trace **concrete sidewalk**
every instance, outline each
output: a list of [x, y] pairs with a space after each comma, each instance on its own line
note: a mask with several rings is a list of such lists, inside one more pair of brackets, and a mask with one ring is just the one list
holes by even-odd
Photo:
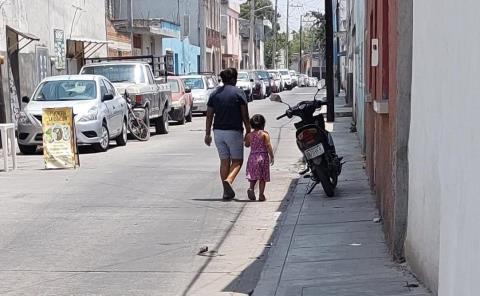
[[333, 135], [339, 155], [346, 161], [338, 186], [336, 198], [326, 198], [320, 185], [310, 195], [306, 195], [310, 179], [300, 178], [291, 197], [291, 201], [286, 212], [282, 216], [260, 280], [254, 292], [253, 296], [294, 296], [298, 295], [309, 296], [367, 296], [374, 295], [391, 296], [408, 295], [425, 296], [430, 294], [418, 284], [417, 280], [409, 273], [407, 268], [392, 262], [385, 243], [381, 224], [373, 221], [379, 215], [364, 172], [364, 164], [356, 134], [349, 131], [352, 118], [338, 118], [335, 123]]

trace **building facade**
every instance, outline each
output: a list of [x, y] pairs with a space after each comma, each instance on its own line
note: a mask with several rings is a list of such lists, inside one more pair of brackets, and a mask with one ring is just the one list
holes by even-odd
[[250, 57], [249, 49], [250, 31], [250, 24], [249, 20], [240, 19], [240, 32], [241, 44], [242, 56], [241, 65], [240, 65], [242, 69], [248, 69], [250, 64], [250, 60], [253, 59], [253, 63], [252, 64], [255, 69], [264, 69], [265, 67], [264, 49], [265, 45], [265, 26], [263, 20], [256, 18], [255, 23], [254, 50], [253, 57]]
[[204, 66], [202, 66], [202, 71], [220, 73], [222, 64], [221, 39], [221, 0], [198, 0], [203, 2], [203, 11], [199, 14], [204, 17], [200, 19], [200, 27], [202, 27], [205, 32], [200, 38], [204, 38], [204, 46], [201, 46], [202, 55], [204, 58]]
[[[121, 55], [147, 55], [160, 56], [168, 54], [173, 57], [173, 63], [171, 71], [177, 74], [182, 74], [199, 71], [200, 65], [200, 41], [199, 30], [194, 24], [199, 21], [199, 2], [192, 0], [168, 1], [140, 0], [106, 0], [110, 3], [112, 14], [107, 20], [107, 27], [109, 34], [109, 53], [116, 56]], [[129, 43], [131, 50], [118, 54], [113, 47], [129, 48], [124, 43]], [[112, 24], [113, 30], [109, 28], [108, 24]]]
[[240, 13], [240, 4], [237, 3], [231, 0], [222, 0], [221, 30], [222, 36], [222, 68], [224, 69], [230, 67], [239, 68], [241, 59], [241, 44], [239, 19]]
[[43, 0], [34, 1], [20, 0], [8, 0], [2, 2], [0, 6], [0, 55], [4, 57], [4, 63], [0, 65], [0, 122], [15, 122], [21, 108], [20, 97], [31, 95], [36, 85], [44, 78], [51, 75], [68, 74], [76, 74], [83, 64], [84, 58], [102, 56], [107, 56], [106, 40], [105, 11], [105, 1], [83, 1], [67, 0], [63, 1]]

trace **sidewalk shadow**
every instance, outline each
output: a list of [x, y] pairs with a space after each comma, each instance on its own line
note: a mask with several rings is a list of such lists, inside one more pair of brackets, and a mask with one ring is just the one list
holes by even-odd
[[[269, 251], [273, 241], [277, 234], [278, 228], [277, 226], [282, 222], [284, 214], [288, 209], [289, 202], [293, 200], [291, 197], [296, 187], [299, 178], [290, 181], [287, 193], [283, 197], [279, 206], [276, 211], [281, 213], [275, 226], [275, 230], [265, 246], [262, 252], [253, 263], [246, 268], [221, 291], [224, 292], [237, 293], [251, 295], [259, 280]], [[198, 271], [194, 278], [190, 281], [185, 289], [180, 295], [184, 296], [190, 295], [196, 291], [191, 291], [203, 272], [209, 265], [216, 256], [207, 256], [208, 258]], [[225, 242], [242, 213], [245, 206], [249, 203], [256, 201], [244, 200], [235, 200], [231, 202], [240, 202], [244, 203], [242, 208], [234, 219], [230, 226], [217, 244], [211, 250], [219, 250]], [[224, 199], [192, 199], [198, 201], [219, 201]]]

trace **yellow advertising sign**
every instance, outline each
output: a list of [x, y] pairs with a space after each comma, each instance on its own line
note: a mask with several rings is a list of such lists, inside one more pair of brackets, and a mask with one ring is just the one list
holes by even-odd
[[44, 108], [42, 117], [43, 135], [43, 141], [44, 161], [46, 169], [56, 169], [75, 168], [79, 165], [79, 161], [76, 140], [76, 135], [73, 117], [73, 108]]

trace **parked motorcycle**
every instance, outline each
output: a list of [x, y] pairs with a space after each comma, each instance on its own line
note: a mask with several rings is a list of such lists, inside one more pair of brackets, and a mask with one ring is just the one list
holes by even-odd
[[314, 183], [309, 190], [307, 194], [311, 193], [318, 183], [321, 183], [325, 192], [328, 197], [333, 197], [335, 193], [334, 190], [337, 185], [338, 178], [342, 169], [342, 157], [338, 157], [331, 134], [325, 128], [325, 123], [323, 114], [319, 113], [314, 115], [317, 109], [327, 104], [325, 101], [315, 99], [320, 89], [320, 87], [312, 101], [303, 101], [292, 107], [281, 100], [280, 96], [276, 95], [272, 96], [270, 100], [286, 104], [288, 108], [285, 113], [277, 118], [278, 120], [284, 117], [292, 118], [294, 116], [299, 117], [302, 121], [295, 123], [296, 131], [297, 146], [302, 153], [307, 164], [307, 169], [301, 172], [302, 176], [310, 171], [310, 176]]

